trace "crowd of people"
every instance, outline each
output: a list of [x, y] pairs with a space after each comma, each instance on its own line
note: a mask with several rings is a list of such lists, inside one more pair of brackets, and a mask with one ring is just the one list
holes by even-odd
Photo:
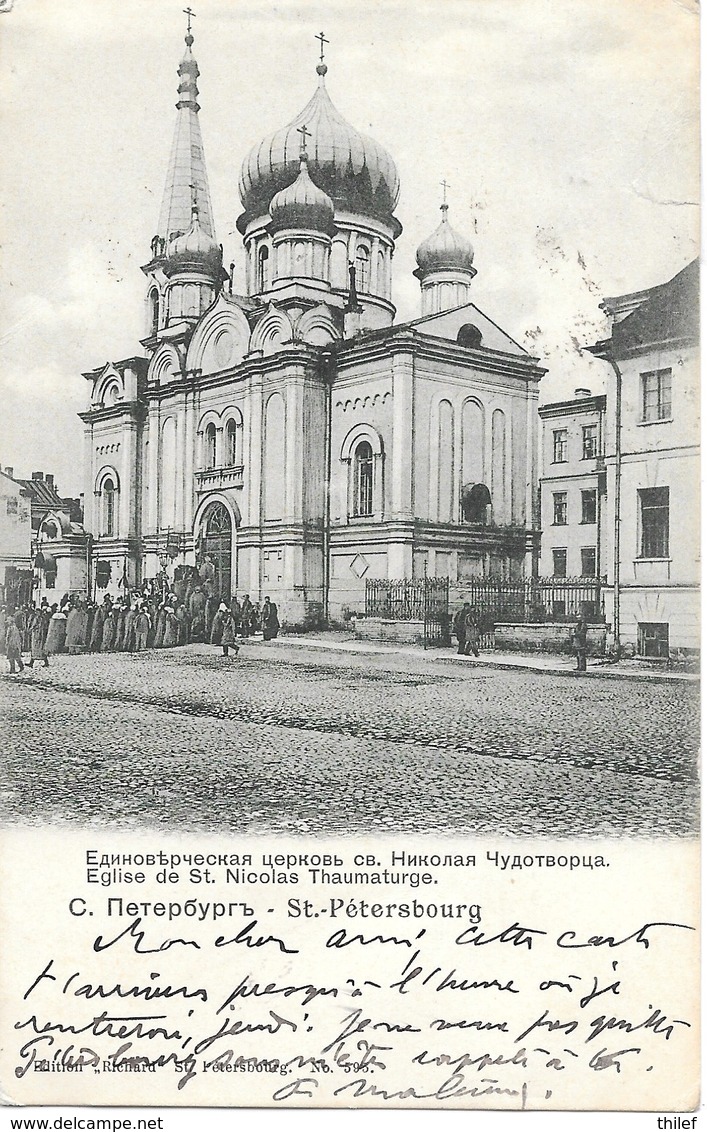
[[195, 569], [167, 585], [163, 579], [146, 581], [138, 588], [116, 599], [106, 594], [101, 601], [90, 600], [85, 594], [64, 595], [60, 601], [50, 605], [45, 597], [40, 603], [30, 602], [11, 612], [0, 606], [0, 639], [12, 672], [24, 670], [23, 654], [28, 654], [30, 668], [37, 662], [47, 666], [53, 654], [115, 651], [134, 652], [152, 648], [166, 648], [198, 642], [221, 646], [224, 657], [238, 650], [238, 642], [261, 632], [265, 641], [276, 638], [280, 628], [277, 605], [266, 596], [261, 606], [246, 594], [240, 602], [236, 595], [225, 601], [216, 593], [212, 578]]

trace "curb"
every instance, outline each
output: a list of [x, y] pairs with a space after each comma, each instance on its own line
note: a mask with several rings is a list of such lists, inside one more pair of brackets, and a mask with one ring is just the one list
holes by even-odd
[[433, 660], [448, 664], [462, 665], [466, 667], [470, 664], [477, 669], [485, 668], [573, 678], [586, 677], [592, 679], [621, 680], [634, 681], [653, 684], [658, 683], [671, 685], [680, 684], [698, 685], [701, 677], [696, 674], [673, 674], [635, 671], [630, 672], [612, 670], [606, 665], [580, 673], [573, 669], [526, 664], [510, 661], [484, 660], [477, 664], [470, 660], [463, 661], [455, 655], [451, 656], [427, 653], [423, 650], [380, 648], [351, 649], [346, 647], [346, 642], [324, 642], [300, 636], [286, 635], [277, 639], [284, 644], [288, 643], [336, 652], [351, 653], [355, 655], [391, 655], [421, 657], [430, 656]]

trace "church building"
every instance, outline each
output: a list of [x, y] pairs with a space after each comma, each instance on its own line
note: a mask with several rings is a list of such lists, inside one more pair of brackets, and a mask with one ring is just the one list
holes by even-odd
[[177, 120], [159, 221], [145, 267], [145, 332], [140, 352], [83, 374], [90, 384], [90, 406], [85, 412], [85, 526], [93, 535], [93, 576], [107, 592], [211, 559], [220, 596], [272, 597], [286, 625], [313, 625], [363, 607], [366, 579], [429, 577], [515, 579], [530, 573], [540, 545], [532, 508], [537, 480], [537, 396], [542, 367], [473, 303], [474, 256], [471, 244], [451, 227], [445, 202], [440, 223], [417, 251], [421, 312], [413, 321], [395, 323], [392, 259], [402, 227], [395, 214], [400, 189], [396, 165], [383, 147], [351, 126], [329, 99], [322, 53], [313, 97], [291, 122], [256, 145], [242, 163], [239, 186], [243, 210], [237, 222], [246, 255], [246, 294], [235, 293], [215, 228], [199, 122], [198, 73], [190, 27], [179, 70]]

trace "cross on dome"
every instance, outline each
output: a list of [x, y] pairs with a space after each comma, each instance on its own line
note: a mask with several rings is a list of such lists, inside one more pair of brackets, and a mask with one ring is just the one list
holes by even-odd
[[447, 207], [447, 189], [451, 187], [448, 182], [447, 183], [445, 178], [440, 183], [443, 189], [443, 200], [442, 207]]
[[189, 36], [191, 33], [191, 22], [192, 18], [196, 16], [196, 13], [189, 7], [183, 10], [184, 14], [186, 14], [188, 18], [187, 33]]
[[326, 74], [328, 69], [326, 64], [324, 61], [324, 45], [330, 42], [325, 37], [324, 33], [321, 32], [314, 37], [320, 42], [320, 61], [316, 68], [317, 73], [322, 80]]
[[297, 132], [301, 135], [300, 158], [304, 157], [306, 160], [307, 154], [307, 137], [313, 137], [311, 133], [303, 122], [302, 126], [297, 129]]

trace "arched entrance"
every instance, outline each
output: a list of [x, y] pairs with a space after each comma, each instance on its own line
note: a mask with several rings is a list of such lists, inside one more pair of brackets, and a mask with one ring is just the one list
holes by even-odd
[[209, 559], [213, 567], [213, 577], [214, 595], [227, 602], [231, 596], [231, 571], [233, 528], [231, 517], [225, 505], [219, 501], [215, 501], [206, 508], [201, 521], [199, 535], [199, 559], [200, 575], [203, 567], [207, 566]]

